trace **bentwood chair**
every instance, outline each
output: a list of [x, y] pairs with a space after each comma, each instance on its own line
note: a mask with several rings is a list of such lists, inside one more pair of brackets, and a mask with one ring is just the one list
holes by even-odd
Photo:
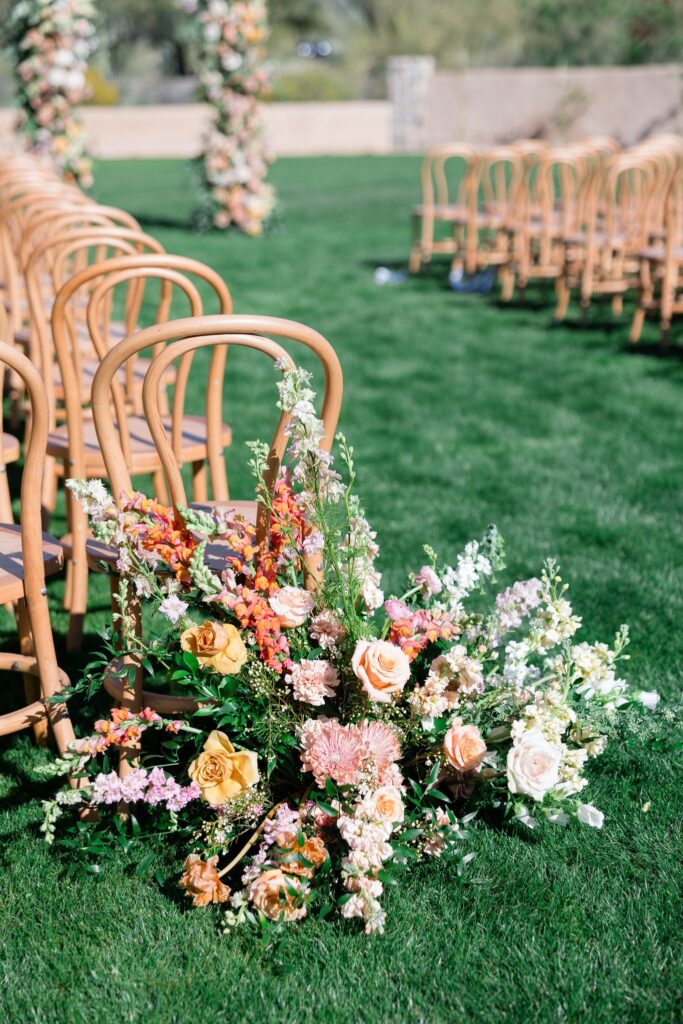
[[21, 484], [21, 522], [19, 527], [6, 522], [0, 525], [0, 603], [12, 602], [16, 608], [21, 653], [0, 652], [0, 671], [23, 674], [27, 703], [25, 707], [0, 715], [0, 736], [32, 727], [38, 742], [46, 742], [50, 726], [60, 752], [65, 753], [74, 733], [64, 704], [48, 701], [70, 685], [68, 676], [58, 667], [49, 615], [45, 577], [60, 570], [62, 563], [62, 551], [58, 540], [41, 533], [40, 489], [48, 428], [48, 413], [46, 396], [38, 370], [13, 346], [0, 341], [0, 367], [10, 368], [23, 381], [32, 408], [32, 429], [26, 452]]
[[[463, 266], [468, 273], [473, 272], [476, 237], [472, 236], [472, 222], [476, 209], [475, 175], [479, 156], [475, 147], [464, 143], [443, 145], [430, 151], [423, 160], [421, 171], [422, 200], [412, 211], [414, 239], [409, 262], [410, 273], [417, 273], [435, 254], [444, 253], [452, 255], [454, 264]], [[439, 225], [446, 227], [447, 233], [444, 237], [436, 238]]]
[[[93, 385], [93, 414], [113, 494], [117, 501], [132, 491], [131, 476], [121, 441], [122, 433], [110, 395], [121, 366], [131, 357], [145, 348], [161, 344], [165, 346], [154, 359], [145, 379], [143, 401], [150, 432], [159, 453], [173, 507], [187, 504], [186, 490], [173, 451], [172, 437], [162, 411], [163, 378], [169, 366], [202, 348], [211, 349], [241, 347], [263, 352], [281, 367], [294, 364], [277, 340], [303, 345], [315, 354], [323, 369], [325, 384], [321, 415], [324, 427], [323, 448], [329, 452], [332, 446], [341, 404], [343, 385], [341, 369], [336, 353], [327, 340], [317, 332], [296, 322], [271, 317], [239, 315], [180, 319], [145, 330], [119, 343], [103, 360]], [[133, 684], [125, 683], [113, 672], [104, 685], [115, 700], [132, 709], [150, 706], [165, 714], [191, 710], [196, 706], [194, 701], [171, 695], [143, 692], [141, 675], [137, 673]], [[286, 428], [289, 416], [280, 414], [267, 461], [268, 470], [266, 485], [272, 492], [278, 476], [287, 441]], [[269, 516], [264, 503], [228, 500], [224, 507], [234, 510], [257, 525], [256, 545], [264, 545], [268, 534]], [[205, 393], [207, 418], [214, 395], [224, 394], [223, 381], [213, 379], [214, 358], [210, 361], [206, 389], [195, 389]], [[127, 771], [130, 752], [121, 765]], [[107, 560], [111, 567], [116, 555], [110, 554]], [[93, 545], [93, 556], [104, 553]], [[311, 566], [312, 575], [318, 569]]]
[[674, 316], [683, 314], [683, 162], [675, 175], [668, 191], [665, 206], [665, 236], [663, 242], [648, 247], [640, 253], [640, 267], [638, 297], [630, 334], [631, 343], [639, 342], [647, 313], [658, 313], [661, 333], [661, 345], [667, 345], [672, 320]]
[[[111, 320], [117, 296], [124, 313], [123, 329], [128, 335], [138, 331], [143, 314], [150, 323], [167, 322], [173, 301], [185, 304], [193, 317], [202, 315], [204, 304], [199, 287], [211, 292], [212, 300], [222, 314], [231, 313], [232, 299], [222, 278], [203, 264], [185, 257], [155, 253], [146, 255], [123, 255], [86, 267], [68, 279], [57, 295], [52, 313], [52, 335], [64, 389], [65, 422], [51, 429], [47, 450], [66, 475], [76, 478], [101, 478], [107, 474], [91, 413], [89, 392], [85, 397], [78, 385], [84, 378], [82, 342], [74, 326], [73, 314], [87, 298], [86, 324], [94, 355], [92, 365], [96, 369], [119, 338], [119, 325]], [[208, 499], [206, 468], [208, 462], [214, 498], [227, 500], [228, 488], [223, 451], [231, 442], [231, 431], [221, 418], [221, 395], [213, 386], [207, 395], [207, 417], [189, 415], [184, 408], [189, 365], [187, 360], [175, 376], [170, 367], [164, 376], [164, 416], [172, 432], [174, 456], [179, 465], [191, 465], [195, 498], [200, 501]], [[147, 427], [142, 404], [142, 381], [150, 363], [138, 352], [122, 363], [112, 385], [112, 399], [120, 417], [122, 446], [131, 475], [151, 475], [156, 496], [164, 501], [166, 493], [160, 458]], [[67, 534], [61, 539], [67, 555], [66, 602], [70, 612], [68, 646], [78, 646], [87, 605], [88, 566], [86, 558], [87, 522], [80, 505], [67, 490]], [[225, 349], [217, 350], [211, 381], [222, 382]], [[167, 389], [174, 385], [173, 414], [168, 416]]]

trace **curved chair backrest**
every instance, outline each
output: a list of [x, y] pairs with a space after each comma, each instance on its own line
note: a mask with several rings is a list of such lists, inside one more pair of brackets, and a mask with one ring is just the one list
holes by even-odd
[[[164, 373], [175, 359], [183, 359], [198, 348], [240, 346], [260, 350], [276, 360], [280, 358], [283, 350], [277, 339], [303, 344], [315, 354], [323, 369], [325, 383], [321, 414], [324, 427], [324, 437], [320, 445], [327, 451], [331, 449], [341, 406], [343, 387], [342, 371], [336, 353], [328, 341], [316, 331], [297, 322], [265, 316], [235, 315], [179, 319], [147, 329], [123, 340], [108, 353], [97, 372], [92, 388], [92, 408], [97, 432], [114, 495], [132, 491], [131, 482], [110, 397], [113, 382], [122, 364], [134, 354], [148, 347], [163, 344], [164, 348], [155, 358], [146, 376], [143, 391], [145, 413], [162, 465], [172, 503], [177, 506], [187, 504], [186, 493], [176, 459], [162, 419], [161, 392]], [[286, 417], [281, 417], [271, 446], [268, 468], [268, 484], [274, 485], [286, 444]], [[268, 518], [261, 506], [258, 519], [259, 542], [264, 541]], [[223, 393], [223, 380], [212, 382], [217, 393]]]
[[476, 147], [465, 143], [455, 143], [437, 147], [429, 151], [423, 159], [421, 171], [422, 195], [423, 204], [427, 207], [437, 205], [444, 207], [451, 204], [468, 205], [473, 201], [474, 172], [478, 157]]
[[[143, 254], [122, 255], [85, 268], [66, 281], [56, 297], [52, 313], [52, 331], [64, 387], [71, 460], [77, 463], [82, 449], [82, 402], [79, 384], [81, 347], [70, 312], [84, 294], [90, 293], [86, 311], [88, 331], [97, 359], [103, 361], [114, 345], [109, 328], [114, 295], [118, 289], [125, 289], [125, 313], [124, 330], [139, 337], [138, 323], [146, 284], [160, 282], [159, 296], [156, 301], [152, 324], [162, 324], [168, 321], [173, 300], [177, 295], [188, 304], [191, 317], [201, 317], [204, 304], [197, 284], [207, 286], [215, 296], [220, 313], [229, 314], [232, 310], [232, 299], [227, 285], [215, 271], [194, 259], [162, 253]], [[124, 372], [112, 378], [111, 395], [120, 429], [120, 443], [126, 459], [130, 464], [131, 446], [128, 417], [131, 407], [137, 412], [143, 412], [134, 395], [135, 361], [142, 349], [138, 349], [120, 365]], [[222, 460], [221, 427], [221, 391], [226, 351], [222, 349], [214, 352], [206, 395], [208, 443], [211, 453], [219, 452]], [[191, 354], [181, 364], [175, 381], [172, 412], [173, 450], [179, 455], [182, 435], [182, 419], [191, 360]]]
[[511, 146], [499, 146], [486, 151], [479, 159], [477, 176], [479, 201], [481, 208], [488, 214], [505, 217], [509, 215], [523, 179], [523, 164], [521, 155]]
[[[146, 251], [158, 254], [165, 252], [160, 243], [153, 237], [132, 229], [102, 226], [76, 229], [49, 241], [41, 243], [30, 256], [26, 269], [26, 281], [29, 303], [31, 327], [31, 357], [38, 366], [45, 369], [45, 378], [51, 410], [54, 410], [55, 403], [51, 369], [54, 359], [54, 346], [50, 328], [50, 321], [55, 298], [64, 283], [82, 268], [91, 268], [102, 263], [113, 254], [134, 254]], [[77, 315], [70, 325], [75, 335]], [[85, 308], [84, 304], [79, 315], [84, 316]]]
[[140, 232], [141, 228], [135, 217], [118, 208], [97, 204], [81, 202], [62, 207], [51, 206], [33, 211], [26, 220], [18, 256], [19, 265], [24, 269], [33, 249], [41, 242], [49, 241], [63, 233], [80, 228], [110, 226], [127, 228]]
[[647, 157], [629, 154], [620, 155], [612, 159], [606, 168], [602, 180], [602, 200], [604, 204], [603, 229], [608, 239], [619, 238], [628, 252], [646, 245], [649, 225], [649, 209], [657, 182], [656, 162]]
[[575, 148], [552, 150], [541, 158], [538, 175], [537, 193], [539, 198], [540, 215], [543, 228], [549, 234], [564, 235], [577, 230], [581, 227], [589, 177], [589, 169], [582, 152]]
[[[39, 371], [21, 352], [4, 342], [0, 342], [0, 364], [7, 367], [22, 380], [31, 408], [31, 431], [26, 447], [20, 494], [21, 502], [21, 521], [20, 526], [24, 592], [33, 641], [33, 648], [43, 694], [50, 697], [61, 689], [61, 681], [56, 656], [46, 593], [41, 516], [41, 491], [48, 432], [48, 411], [46, 394]], [[63, 752], [74, 736], [69, 719], [63, 708], [53, 705], [48, 710], [59, 749]], [[42, 713], [42, 704], [24, 709], [23, 717]], [[17, 727], [21, 727], [21, 715], [17, 713]]]

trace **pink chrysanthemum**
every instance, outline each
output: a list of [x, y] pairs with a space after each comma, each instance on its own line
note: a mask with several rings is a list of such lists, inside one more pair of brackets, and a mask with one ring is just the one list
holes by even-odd
[[316, 729], [304, 730], [302, 737], [304, 748], [301, 755], [303, 770], [312, 772], [318, 785], [323, 787], [328, 778], [339, 784], [354, 784], [360, 781], [362, 772], [371, 756], [370, 748], [359, 727], [355, 725], [341, 726], [337, 720], [332, 719], [323, 723], [318, 722]]
[[389, 726], [379, 721], [366, 721], [360, 724], [361, 735], [369, 747], [371, 755], [374, 759], [379, 770], [382, 771], [401, 757], [400, 745], [394, 732]]

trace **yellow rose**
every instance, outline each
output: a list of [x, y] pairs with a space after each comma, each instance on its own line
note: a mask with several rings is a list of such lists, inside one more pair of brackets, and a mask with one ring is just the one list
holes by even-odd
[[250, 751], [236, 751], [228, 738], [223, 732], [214, 730], [209, 735], [204, 745], [203, 751], [191, 764], [188, 770], [189, 776], [201, 790], [202, 799], [213, 806], [220, 806], [259, 781], [259, 773], [257, 763], [257, 753]]
[[222, 675], [236, 674], [247, 661], [247, 652], [239, 632], [233, 625], [207, 621], [200, 626], [195, 626], [185, 630], [181, 635], [180, 641], [182, 649], [195, 655], [201, 667], [210, 668]]

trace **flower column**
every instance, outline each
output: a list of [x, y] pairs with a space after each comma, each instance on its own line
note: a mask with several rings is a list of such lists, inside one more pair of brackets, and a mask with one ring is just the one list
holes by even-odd
[[91, 163], [85, 151], [82, 126], [73, 109], [85, 96], [87, 62], [96, 45], [95, 31], [92, 21], [94, 10], [91, 0], [23, 0], [14, 6], [10, 16], [8, 46], [13, 58], [19, 113], [15, 127], [30, 151], [48, 156], [64, 178], [86, 187], [92, 182]]
[[225, 229], [233, 225], [250, 235], [259, 235], [274, 206], [274, 189], [265, 182], [269, 158], [264, 139], [260, 100], [267, 86], [267, 72], [263, 64], [267, 24], [266, 4], [261, 0], [180, 0], [189, 14], [197, 13], [201, 28], [201, 45], [199, 77], [204, 97], [213, 107], [213, 122], [205, 138], [201, 162], [202, 207], [200, 214], [202, 225]]

